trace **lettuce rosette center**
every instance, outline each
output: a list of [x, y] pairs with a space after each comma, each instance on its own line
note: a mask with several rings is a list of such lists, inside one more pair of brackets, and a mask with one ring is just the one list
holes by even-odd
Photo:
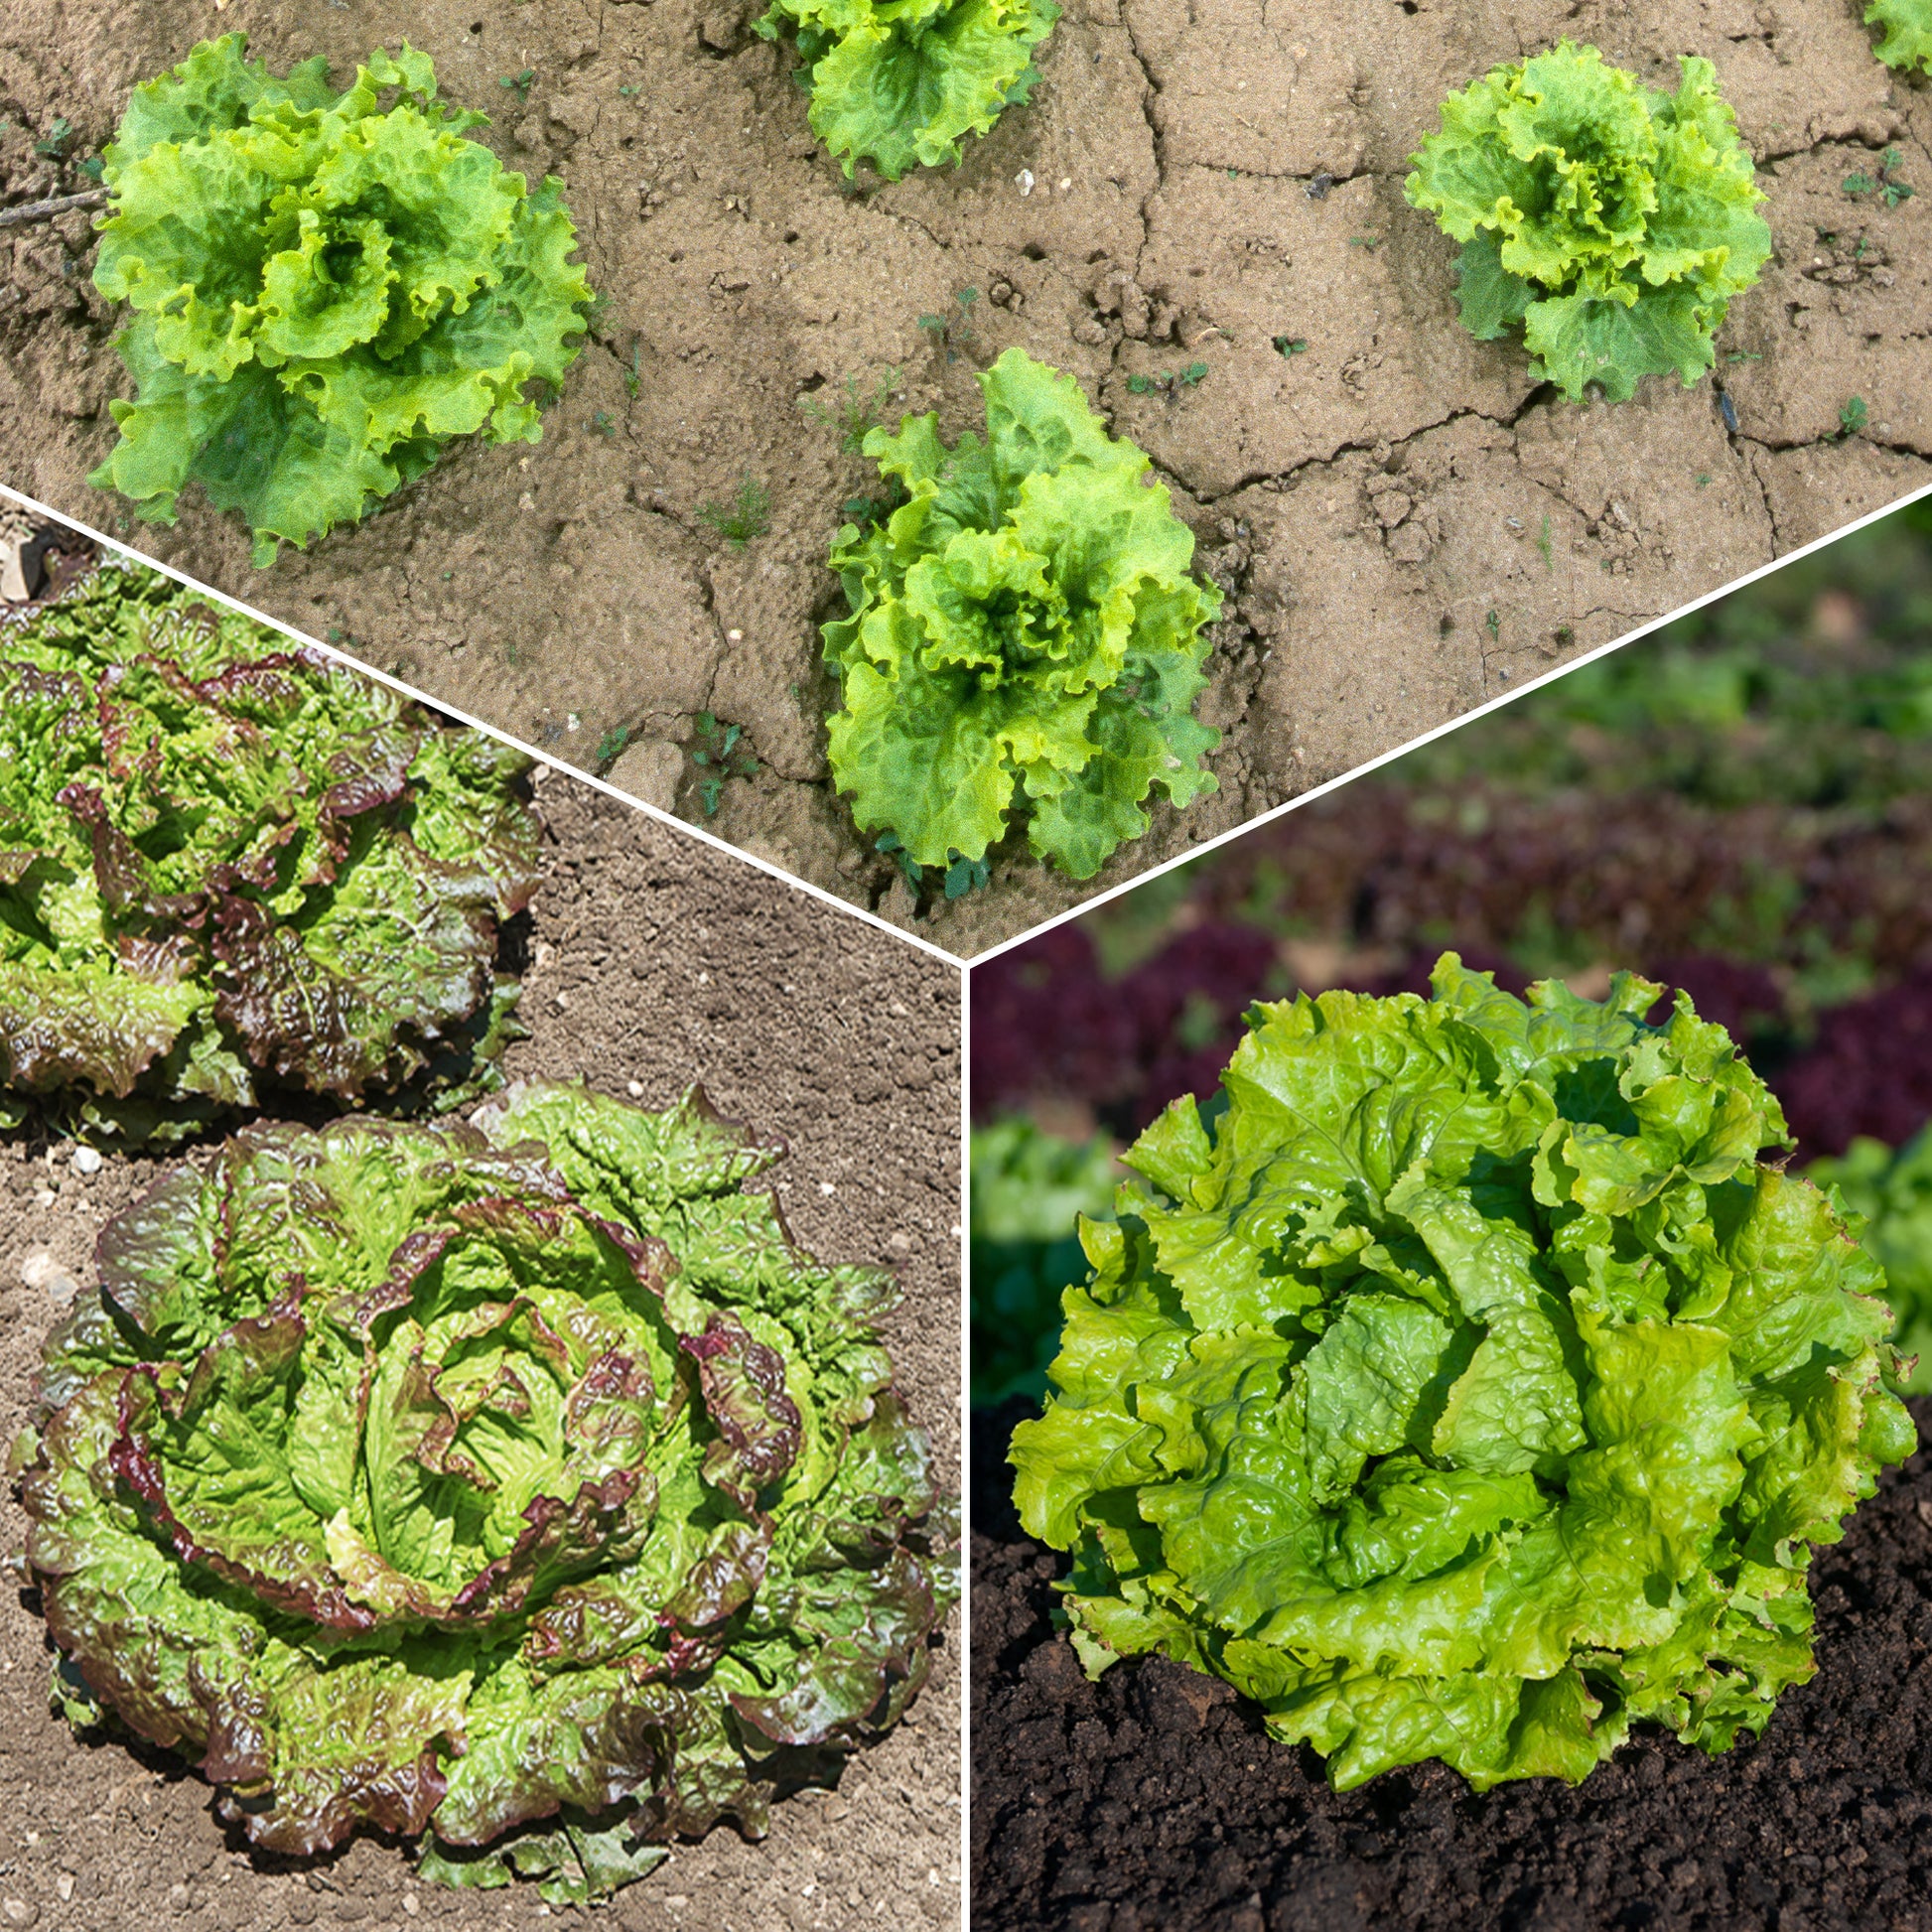
[[1313, 1744], [1342, 1788], [1399, 1765], [1441, 1756], [1478, 1787], [1533, 1774], [1580, 1780], [1641, 1721], [1714, 1751], [1764, 1725], [1780, 1690], [1813, 1675], [1808, 1559], [1916, 1438], [1899, 1400], [1881, 1279], [1824, 1193], [1757, 1158], [1785, 1140], [1776, 1100], [1684, 995], [1662, 1025], [1643, 1021], [1662, 989], [1624, 974], [1599, 1006], [1549, 982], [1517, 1002], [1446, 955], [1430, 1001], [1333, 993], [1256, 1010], [1215, 1110], [1177, 1101], [1124, 1158], [1148, 1185], [1121, 1189], [1117, 1224], [1082, 1223], [1093, 1280], [1064, 1296], [1066, 1322], [1044, 1415], [1014, 1433], [1017, 1497], [1029, 1531], [1074, 1556], [1064, 1600], [1089, 1669], [1152, 1650], [1224, 1677], [1259, 1701], [1276, 1735]]
[[26, 1555], [64, 1661], [60, 1695], [77, 1722], [109, 1718], [198, 1759], [253, 1842], [289, 1854], [326, 1849], [362, 1826], [432, 1835], [424, 1868], [455, 1883], [504, 1883], [511, 1870], [542, 1872], [553, 1897], [584, 1898], [650, 1867], [666, 1839], [731, 1815], [758, 1832], [772, 1788], [829, 1775], [841, 1755], [897, 1718], [925, 1673], [927, 1641], [953, 1595], [949, 1531], [869, 1322], [892, 1293], [875, 1270], [822, 1268], [790, 1243], [768, 1197], [743, 1188], [778, 1152], [716, 1117], [696, 1091], [662, 1115], [565, 1087], [533, 1086], [462, 1127], [433, 1130], [351, 1119], [320, 1131], [253, 1128], [226, 1146], [211, 1173], [175, 1173], [102, 1238], [100, 1297], [52, 1341], [40, 1383], [41, 1427], [21, 1492], [33, 1526]]

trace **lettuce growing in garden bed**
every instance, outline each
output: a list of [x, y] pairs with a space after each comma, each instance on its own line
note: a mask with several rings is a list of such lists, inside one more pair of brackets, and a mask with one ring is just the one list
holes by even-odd
[[577, 237], [554, 178], [534, 192], [464, 132], [488, 117], [439, 103], [432, 62], [406, 45], [394, 61], [378, 48], [345, 93], [332, 89], [320, 55], [276, 80], [232, 33], [199, 46], [178, 68], [135, 90], [101, 176], [110, 194], [93, 279], [104, 296], [130, 303], [134, 320], [116, 341], [139, 392], [110, 404], [122, 440], [89, 481], [132, 497], [144, 518], [172, 523], [179, 490], [196, 481], [218, 509], [240, 508], [254, 533], [256, 564], [271, 563], [282, 539], [304, 546], [429, 469], [452, 438], [480, 431], [492, 443], [541, 440], [532, 382], [559, 384], [579, 348], [591, 294], [582, 269], [566, 262]]
[[1085, 1224], [1092, 1285], [1067, 1291], [1056, 1398], [1014, 1436], [1018, 1506], [1029, 1533], [1075, 1555], [1064, 1598], [1089, 1669], [1150, 1650], [1224, 1677], [1261, 1702], [1276, 1735], [1312, 1743], [1344, 1789], [1398, 1765], [1443, 1757], [1478, 1787], [1535, 1774], [1580, 1781], [1640, 1721], [1716, 1752], [1763, 1726], [1781, 1690], [1812, 1675], [1809, 1546], [1838, 1540], [1844, 1518], [1917, 1440], [1897, 1396], [1881, 1275], [1823, 1192], [1756, 1157], [1785, 1139], [1777, 1101], [1685, 997], [1659, 1026], [1642, 1020], [1662, 989], [1622, 974], [1600, 1006], [1547, 981], [1518, 1001], [1447, 954], [1430, 1000], [1334, 993], [1257, 1008], [1213, 1106], [1176, 1100], [1123, 1159], [1147, 1183], [1120, 1190], [1117, 1225]]
[[1913, 1365], [1903, 1385], [1912, 1394], [1932, 1394], [1932, 1128], [1924, 1128], [1896, 1150], [1868, 1137], [1855, 1140], [1843, 1155], [1814, 1162], [1806, 1175], [1819, 1186], [1836, 1186], [1843, 1202], [1860, 1218], [1862, 1244], [1883, 1270], [1885, 1298], [1896, 1318], [1893, 1344]]
[[101, 1294], [52, 1337], [38, 1386], [38, 1430], [17, 1450], [30, 1532], [24, 1561], [62, 1654], [56, 1690], [74, 1724], [109, 1719], [200, 1763], [228, 1819], [265, 1851], [312, 1855], [367, 1827], [428, 1838], [424, 1874], [468, 1886], [535, 1876], [555, 1901], [597, 1896], [652, 1867], [665, 1841], [731, 1817], [758, 1835], [773, 1791], [829, 1778], [845, 1753], [897, 1720], [928, 1670], [928, 1639], [956, 1594], [953, 1507], [939, 1500], [872, 1323], [897, 1297], [884, 1270], [821, 1265], [791, 1242], [770, 1196], [745, 1187], [782, 1152], [713, 1113], [697, 1088], [661, 1114], [571, 1086], [534, 1083], [444, 1129], [351, 1119], [319, 1130], [255, 1126], [228, 1143], [209, 1173], [179, 1169], [108, 1228], [100, 1246]]
[[897, 181], [912, 167], [958, 164], [963, 136], [988, 133], [1006, 107], [1026, 101], [1037, 76], [1030, 58], [1060, 16], [1055, 0], [774, 0], [755, 29], [770, 41], [790, 27], [810, 74], [810, 126], [851, 177], [859, 160], [869, 160], [888, 181]]
[[1881, 26], [1882, 32], [1876, 50], [1879, 59], [1892, 68], [1907, 70], [1917, 66], [1932, 72], [1932, 0], [1870, 0], [1863, 13], [1866, 23]]
[[1730, 297], [1752, 286], [1772, 247], [1751, 163], [1708, 60], [1683, 56], [1681, 84], [1674, 97], [1646, 89], [1633, 73], [1606, 66], [1596, 48], [1564, 43], [1523, 63], [1501, 66], [1443, 104], [1441, 131], [1424, 141], [1405, 185], [1406, 197], [1461, 244], [1458, 299], [1463, 323], [1482, 341], [1522, 325], [1535, 377], [1555, 382], [1575, 401], [1594, 381], [1612, 401], [1629, 398], [1643, 374], [1676, 372], [1687, 385], [1715, 363], [1713, 341]]
[[851, 614], [822, 626], [827, 660], [841, 681], [844, 707], [829, 720], [830, 767], [861, 828], [889, 830], [919, 867], [980, 860], [1014, 817], [1026, 817], [1032, 850], [1077, 879], [1090, 878], [1118, 845], [1147, 831], [1143, 802], [1158, 785], [1180, 807], [1217, 782], [1198, 762], [1219, 737], [1190, 714], [1204, 684], [1205, 626], [1219, 615], [1220, 593], [1188, 576], [1194, 537], [1172, 512], [1168, 489], [1143, 485], [1149, 460], [1130, 443], [1110, 438], [1073, 380], [1012, 347], [978, 378], [987, 410], [987, 441], [968, 431], [948, 450], [932, 413], [868, 433], [863, 449], [907, 497], [881, 525], [844, 524], [830, 554]]
[[517, 987], [494, 972], [500, 927], [533, 894], [538, 822], [522, 796], [526, 758], [482, 733], [443, 726], [419, 705], [147, 570], [105, 562], [53, 604], [0, 627], [0, 1124], [17, 1124], [31, 1103], [87, 1137], [172, 1142], [280, 1088], [358, 1102], [389, 1096], [452, 1102], [496, 1081], [495, 1059], [511, 1026]]

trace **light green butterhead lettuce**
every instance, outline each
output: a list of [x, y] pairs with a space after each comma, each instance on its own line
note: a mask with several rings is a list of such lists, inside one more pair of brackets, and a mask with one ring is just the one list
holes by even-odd
[[138, 392], [110, 405], [122, 439], [89, 482], [129, 496], [146, 519], [172, 523], [180, 490], [198, 482], [216, 508], [241, 510], [254, 534], [256, 564], [271, 563], [282, 540], [305, 545], [428, 470], [452, 438], [480, 432], [490, 442], [541, 440], [532, 383], [560, 384], [581, 344], [591, 293], [581, 268], [567, 263], [577, 238], [554, 179], [534, 192], [464, 132], [488, 118], [440, 103], [431, 60], [405, 45], [396, 60], [377, 49], [345, 93], [332, 89], [320, 56], [275, 80], [232, 33], [199, 46], [180, 67], [135, 90], [102, 171], [110, 195], [93, 277], [100, 292], [134, 311], [117, 343]]
[[810, 126], [851, 177], [858, 162], [867, 160], [890, 182], [913, 168], [959, 163], [963, 137], [987, 133], [1007, 106], [1026, 101], [1037, 76], [1031, 63], [1032, 50], [1048, 35], [1061, 10], [1052, 0], [774, 0], [756, 30], [769, 40], [791, 28], [810, 73]]
[[1916, 1438], [1897, 1396], [1880, 1276], [1824, 1193], [1757, 1158], [1786, 1138], [1776, 1099], [1683, 995], [1662, 1025], [1643, 1024], [1661, 988], [1621, 974], [1600, 1006], [1548, 982], [1519, 1002], [1449, 954], [1437, 965], [1433, 1000], [1333, 993], [1256, 1008], [1211, 1123], [1191, 1098], [1173, 1103], [1124, 1159], [1146, 1183], [1120, 1190], [1117, 1225], [1082, 1224], [1093, 1280], [1067, 1292], [1056, 1395], [1012, 1441], [1019, 1508], [1029, 1532], [1074, 1557], [1063, 1599], [1089, 1670], [1150, 1650], [1221, 1676], [1260, 1702], [1277, 1736], [1313, 1744], [1339, 1788], [1424, 1758], [1443, 1757], [1478, 1787], [1536, 1774], [1579, 1781], [1642, 1721], [1715, 1752], [1763, 1725], [1780, 1691], [1813, 1675], [1808, 1559]]
[[27, 1565], [61, 1655], [56, 1694], [77, 1725], [110, 1720], [201, 1766], [225, 1817], [261, 1849], [307, 1857], [367, 1828], [424, 1837], [422, 1870], [445, 1883], [489, 1887], [532, 1875], [558, 1903], [603, 1895], [727, 1815], [758, 1836], [773, 1794], [833, 1776], [843, 1756], [897, 1721], [928, 1670], [928, 1639], [955, 1595], [953, 1507], [933, 1491], [924, 1435], [910, 1424], [873, 1323], [897, 1296], [883, 1270], [821, 1265], [791, 1241], [770, 1194], [747, 1187], [782, 1151], [715, 1114], [697, 1088], [660, 1113], [562, 1084], [518, 1088], [465, 1125], [431, 1129], [366, 1120], [247, 1129], [205, 1171], [178, 1169], [110, 1225], [100, 1246], [100, 1289], [50, 1341], [38, 1384], [38, 1432], [22, 1446]]
[[843, 582], [850, 615], [822, 626], [827, 660], [842, 684], [843, 706], [829, 721], [830, 767], [861, 828], [890, 830], [918, 866], [980, 859], [1015, 818], [1025, 818], [1033, 852], [1084, 880], [1120, 845], [1148, 830], [1143, 802], [1157, 785], [1179, 807], [1217, 783], [1200, 762], [1219, 735], [1192, 717], [1220, 594], [1189, 576], [1194, 537], [1173, 513], [1168, 489], [1143, 485], [1149, 460], [1131, 443], [1110, 437], [1073, 379], [1010, 348], [980, 376], [989, 433], [943, 445], [932, 413], [869, 432], [863, 448], [907, 498], [880, 525], [842, 527], [830, 557]]
[[1752, 286], [1772, 247], [1751, 163], [1708, 60], [1685, 56], [1675, 96], [1646, 89], [1633, 73], [1607, 66], [1596, 49], [1566, 42], [1525, 62], [1499, 67], [1442, 105], [1442, 128], [1414, 155], [1404, 194], [1461, 244], [1458, 297], [1463, 322], [1479, 340], [1522, 326], [1535, 377], [1555, 382], [1575, 401], [1594, 382], [1610, 400], [1627, 400], [1644, 374], [1676, 372], [1687, 386], [1715, 363], [1714, 338], [1732, 296]]

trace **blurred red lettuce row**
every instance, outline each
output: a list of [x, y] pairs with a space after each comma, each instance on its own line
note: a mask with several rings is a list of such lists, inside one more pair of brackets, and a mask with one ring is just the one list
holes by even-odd
[[527, 759], [489, 736], [451, 724], [374, 681], [143, 568], [104, 560], [52, 602], [0, 624], [0, 1125], [18, 1124], [36, 1106], [63, 1130], [125, 1144], [174, 1142], [275, 1093], [323, 1096], [342, 1104], [456, 1103], [498, 1084], [497, 1055], [515, 1030], [516, 984], [497, 968], [505, 924], [533, 896], [540, 824], [527, 799]]

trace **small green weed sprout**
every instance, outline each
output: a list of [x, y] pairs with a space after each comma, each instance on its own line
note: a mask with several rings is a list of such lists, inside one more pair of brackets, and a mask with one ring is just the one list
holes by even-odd
[[516, 75], [500, 77], [498, 84], [506, 90], [514, 90], [520, 102], [526, 102], [530, 87], [536, 77], [535, 70], [527, 68]]
[[743, 726], [721, 722], [714, 713], [707, 711], [694, 715], [690, 757], [702, 774], [697, 785], [701, 810], [706, 818], [717, 815], [726, 783], [733, 778], [754, 778], [760, 768], [759, 760], [743, 743]]
[[1279, 334], [1272, 339], [1272, 346], [1286, 359], [1291, 359], [1298, 353], [1306, 352], [1310, 346], [1308, 339]]
[[1185, 389], [1196, 387], [1209, 373], [1208, 364], [1197, 361], [1177, 372], [1157, 372], [1150, 374], [1132, 374], [1127, 378], [1130, 392], [1139, 395], [1161, 393], [1172, 399]]
[[976, 336], [971, 324], [971, 312], [978, 298], [978, 290], [966, 287], [956, 294], [953, 307], [941, 314], [922, 314], [917, 320], [917, 327], [928, 336], [935, 350], [943, 350], [947, 364], [956, 362], [963, 351], [975, 344]]
[[765, 534], [769, 528], [769, 492], [764, 484], [747, 474], [728, 506], [709, 499], [698, 507], [697, 515], [735, 550], [744, 551], [752, 540]]
[[867, 433], [882, 424], [901, 378], [899, 367], [890, 367], [867, 394], [858, 373], [848, 373], [829, 407], [816, 393], [801, 394], [797, 399], [798, 406], [812, 426], [837, 431], [841, 452], [861, 455]]
[[1854, 395], [1841, 407], [1839, 418], [1839, 434], [1841, 439], [1849, 438], [1864, 429], [1868, 421], [1868, 406], [1863, 397]]

